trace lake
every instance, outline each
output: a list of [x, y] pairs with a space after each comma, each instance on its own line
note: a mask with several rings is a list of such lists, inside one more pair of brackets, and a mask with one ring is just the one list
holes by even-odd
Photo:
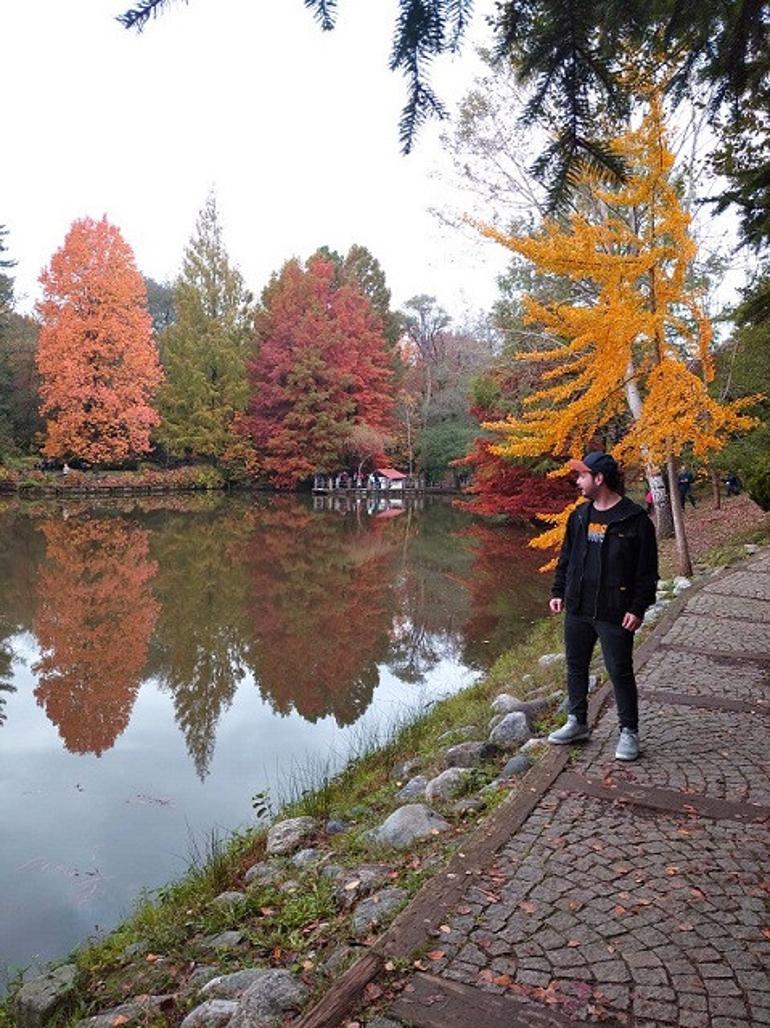
[[320, 497], [171, 495], [120, 500], [0, 500], [0, 798], [3, 826], [0, 854], [0, 970], [31, 972], [129, 915], [138, 896], [180, 876], [208, 836], [253, 824], [252, 797], [266, 789], [277, 804], [290, 786], [343, 763], [354, 747], [403, 717], [414, 716], [433, 700], [470, 684], [544, 612], [549, 582], [535, 571], [543, 557], [529, 549], [524, 531], [485, 523], [439, 498], [419, 499], [406, 508]]

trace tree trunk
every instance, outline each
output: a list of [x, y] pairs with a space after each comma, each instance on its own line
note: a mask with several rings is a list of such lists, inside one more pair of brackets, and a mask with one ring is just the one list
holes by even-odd
[[684, 512], [682, 506], [678, 501], [678, 494], [677, 475], [675, 458], [671, 455], [667, 461], [669, 491], [672, 502], [671, 506], [673, 511], [674, 531], [676, 541], [677, 561], [677, 571], [681, 575], [689, 578], [692, 574], [692, 567], [689, 552], [684, 521]]
[[659, 470], [650, 465], [646, 469], [646, 476], [653, 498], [657, 535], [658, 539], [671, 538], [675, 533], [673, 510], [670, 494], [666, 491], [664, 479]]
[[[672, 505], [671, 498], [666, 491], [663, 477], [658, 469], [650, 463], [645, 464], [645, 474], [653, 499], [657, 535], [658, 539], [669, 538], [674, 535], [674, 523], [672, 515]], [[636, 380], [636, 373], [632, 362], [629, 362], [626, 375], [625, 389], [628, 406], [635, 420], [639, 420], [642, 412], [642, 401]]]
[[712, 490], [715, 510], [721, 509], [721, 484], [719, 472], [716, 468], [712, 468], [711, 472]]

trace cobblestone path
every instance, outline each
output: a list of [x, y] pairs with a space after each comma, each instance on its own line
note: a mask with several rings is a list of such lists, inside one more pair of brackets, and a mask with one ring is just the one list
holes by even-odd
[[590, 743], [579, 749], [518, 831], [493, 855], [483, 873], [475, 876], [435, 937], [435, 948], [423, 957], [424, 973], [416, 973], [388, 1014], [398, 1022], [424, 1028], [453, 1028], [600, 1023], [650, 1028], [656, 1026], [735, 1028], [770, 1024], [770, 688], [770, 553], [699, 588], [663, 635], [639, 674], [643, 757], [633, 765], [615, 762], [616, 716], [612, 703], [602, 713]]

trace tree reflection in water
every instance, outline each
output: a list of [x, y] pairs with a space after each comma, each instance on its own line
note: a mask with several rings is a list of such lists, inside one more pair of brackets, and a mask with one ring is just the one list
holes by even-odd
[[332, 713], [340, 725], [352, 724], [366, 710], [379, 679], [378, 665], [387, 661], [394, 606], [394, 571], [400, 541], [396, 523], [359, 517], [355, 513], [315, 513], [292, 498], [277, 498], [260, 512], [249, 550], [252, 597], [250, 606], [254, 653], [261, 693], [279, 713], [286, 713], [293, 707], [310, 722]]
[[86, 517], [64, 519], [59, 517], [42, 522], [48, 559], [39, 572], [38, 605], [34, 628], [43, 654], [33, 669], [40, 677], [34, 696], [58, 728], [67, 750], [77, 753], [104, 753], [127, 726], [146, 662], [150, 636], [158, 614], [158, 605], [149, 587], [158, 565], [149, 557], [149, 533], [143, 528], [118, 517]]
[[153, 532], [152, 552], [160, 567], [153, 586], [161, 606], [148, 670], [173, 697], [176, 720], [184, 735], [186, 744], [200, 779], [207, 774], [214, 751], [217, 724], [251, 667], [247, 611], [249, 591], [248, 544], [253, 533], [256, 511], [238, 505], [235, 510], [224, 505], [197, 504], [190, 497], [185, 512], [166, 511]]
[[140, 683], [151, 678], [172, 697], [176, 719], [199, 777], [210, 771], [218, 725], [244, 680], [251, 675], [263, 698], [280, 715], [295, 711], [311, 722], [332, 715], [340, 725], [351, 725], [367, 710], [384, 666], [405, 684], [420, 683], [445, 659], [475, 669], [487, 668], [501, 652], [525, 634], [532, 618], [541, 614], [548, 583], [535, 572], [540, 556], [527, 549], [524, 532], [482, 524], [443, 501], [371, 515], [353, 502], [334, 510], [314, 510], [300, 497], [162, 497], [69, 508], [65, 517], [48, 503], [0, 513], [0, 573], [9, 585], [0, 601], [0, 696], [11, 680], [11, 637], [32, 628], [40, 643], [36, 696], [71, 752], [102, 754], [126, 728]]

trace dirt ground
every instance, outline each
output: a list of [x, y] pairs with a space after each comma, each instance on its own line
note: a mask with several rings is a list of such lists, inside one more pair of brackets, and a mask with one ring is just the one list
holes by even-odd
[[[743, 492], [738, 497], [722, 498], [720, 509], [715, 509], [713, 495], [709, 489], [703, 488], [696, 493], [696, 506], [692, 507], [688, 501], [685, 511], [686, 528], [692, 562], [697, 562], [712, 549], [728, 544], [770, 525], [770, 514], [764, 512]], [[661, 572], [664, 577], [675, 564], [675, 546], [673, 538], [662, 542], [660, 546]]]

